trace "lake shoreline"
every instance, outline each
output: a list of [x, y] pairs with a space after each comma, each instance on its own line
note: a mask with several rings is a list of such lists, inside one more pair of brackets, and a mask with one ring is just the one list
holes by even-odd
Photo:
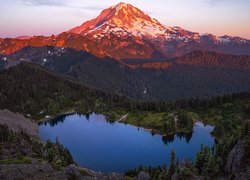
[[[109, 123], [103, 114], [99, 114], [93, 113], [86, 116], [79, 115], [82, 113], [77, 113], [64, 117], [60, 117], [49, 123], [40, 124], [39, 129], [39, 136], [41, 140], [50, 139], [53, 143], [56, 139], [70, 150], [77, 164], [83, 167], [97, 171], [104, 172], [123, 172], [129, 169], [134, 168], [140, 165], [145, 165], [156, 166], [164, 163], [169, 164], [169, 157], [165, 155], [170, 153], [171, 149], [175, 149], [180, 159], [187, 158], [191, 160], [195, 159], [195, 152], [200, 150], [201, 143], [211, 147], [213, 146], [214, 140], [210, 133], [214, 128], [205, 128], [202, 123], [195, 125], [192, 134], [182, 134], [169, 137], [169, 138], [159, 134], [152, 135], [151, 131], [145, 128], [119, 122]], [[184, 147], [187, 151], [183, 154], [178, 152]], [[154, 151], [158, 151], [159, 156], [151, 156]], [[118, 167], [115, 165], [117, 161], [121, 162], [122, 166]], [[93, 150], [94, 147], [102, 147], [94, 151]], [[199, 137], [201, 133], [206, 136]], [[112, 147], [117, 148], [114, 152]], [[110, 148], [105, 145], [110, 144]], [[133, 154], [137, 154], [135, 158]], [[90, 161], [89, 157], [92, 157]]]
[[[112, 122], [116, 122], [122, 124], [129, 124], [129, 125], [137, 128], [141, 128], [145, 131], [153, 135], [159, 135], [163, 137], [166, 137], [173, 136], [180, 133], [187, 133], [185, 134], [191, 133], [193, 132], [193, 127], [190, 131], [184, 130], [176, 130], [176, 131], [172, 133], [164, 134], [157, 130], [158, 129], [153, 129], [146, 127], [136, 125], [132, 123], [126, 122], [126, 119], [121, 121], [119, 120], [122, 118], [120, 118], [116, 120], [108, 120], [110, 118], [104, 114], [103, 114], [100, 112], [94, 112], [96, 111], [88, 112], [81, 112], [74, 110], [67, 110], [69, 111], [64, 111], [60, 113], [56, 114], [58, 115], [53, 115], [48, 118], [43, 118], [37, 121], [38, 124], [48, 122], [61, 116], [65, 116], [73, 114], [90, 114], [94, 113], [96, 114], [100, 114], [104, 115], [104, 116], [107, 120], [107, 121]], [[121, 117], [128, 115], [128, 113], [122, 116]], [[193, 125], [194, 128], [195, 125], [196, 120]], [[200, 122], [202, 122], [201, 120]]]
[[41, 123], [50, 121], [60, 116], [64, 115], [68, 115], [76, 113], [79, 113], [77, 111], [73, 110], [69, 110], [67, 111], [63, 111], [55, 115], [52, 115], [47, 118], [46, 117], [41, 119], [37, 121], [38, 124]]

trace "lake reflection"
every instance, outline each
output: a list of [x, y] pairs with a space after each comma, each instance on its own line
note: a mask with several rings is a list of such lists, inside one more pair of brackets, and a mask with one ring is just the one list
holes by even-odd
[[180, 160], [184, 158], [194, 160], [197, 151], [198, 152], [202, 144], [212, 147], [214, 143], [214, 140], [210, 133], [212, 132], [214, 126], [204, 126], [201, 122], [196, 123], [192, 132], [187, 134], [181, 133], [172, 136], [164, 137], [157, 135], [153, 135], [142, 128], [138, 128], [134, 126], [117, 122], [113, 123], [108, 123], [103, 115], [99, 115], [94, 113], [90, 114], [78, 114], [74, 114], [61, 116], [51, 121], [43, 123], [39, 125], [39, 134], [41, 139], [55, 141], [57, 137], [60, 142], [69, 149], [75, 161], [82, 166], [96, 171], [109, 172], [123, 172], [129, 169], [134, 168], [140, 165], [147, 166], [158, 166], [164, 163], [169, 164], [169, 157], [171, 149], [175, 150], [177, 158]]

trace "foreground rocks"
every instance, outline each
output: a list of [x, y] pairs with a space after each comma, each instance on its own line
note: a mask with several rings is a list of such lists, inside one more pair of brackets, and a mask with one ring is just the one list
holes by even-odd
[[19, 179], [66, 179], [66, 176], [64, 175], [60, 172], [55, 171], [51, 166], [46, 163], [42, 163], [34, 162], [31, 164], [16, 164], [4, 165], [0, 165], [0, 179], [10, 180]]
[[45, 162], [39, 162], [35, 160], [30, 164], [21, 164], [1, 165], [0, 163], [0, 179], [7, 180], [23, 179], [28, 180], [40, 179], [45, 180], [53, 180], [58, 179], [62, 180], [73, 179], [77, 179], [81, 180], [82, 179], [90, 180], [94, 179], [97, 180], [106, 179], [115, 180], [126, 179], [123, 175], [115, 173], [108, 174], [98, 173], [72, 164], [62, 170], [54, 170], [50, 165]]
[[16, 113], [16, 114], [8, 110], [0, 110], [0, 124], [5, 124], [11, 129], [16, 132], [20, 131], [20, 129], [24, 129], [27, 133], [34, 136], [38, 136], [38, 127], [37, 123], [32, 123], [30, 119], [26, 119], [23, 115]]
[[227, 178], [229, 179], [242, 180], [249, 179], [250, 175], [250, 161], [249, 156], [248, 158], [250, 152], [246, 152], [247, 140], [245, 140], [243, 139], [238, 142], [231, 151], [228, 157], [228, 159], [225, 168], [225, 172], [226, 172], [228, 176]]
[[138, 180], [149, 180], [150, 179], [150, 175], [147, 173], [143, 171], [142, 171], [138, 174], [137, 179]]

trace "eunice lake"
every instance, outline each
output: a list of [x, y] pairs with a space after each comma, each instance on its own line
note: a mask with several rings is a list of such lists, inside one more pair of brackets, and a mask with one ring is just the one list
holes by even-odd
[[74, 113], [76, 114], [66, 115], [58, 117], [51, 121], [39, 124], [39, 135], [42, 140], [50, 140], [54, 142], [57, 138], [61, 144], [68, 148], [72, 155], [75, 162], [83, 167], [97, 171], [106, 172], [124, 172], [127, 170], [135, 168], [141, 165], [144, 166], [160, 166], [164, 164], [169, 164], [170, 158], [170, 153], [173, 148], [176, 153], [176, 156], [180, 161], [185, 158], [186, 159], [194, 160], [197, 152], [200, 150], [202, 144], [211, 147], [214, 145], [214, 139], [210, 134], [213, 130], [214, 126], [206, 125], [200, 122], [196, 122], [193, 129], [193, 132], [188, 134], [178, 134], [168, 138], [163, 138], [159, 135], [153, 135], [142, 128], [140, 128], [130, 125], [117, 122], [113, 123], [109, 123], [104, 116], [93, 113], [88, 115]]

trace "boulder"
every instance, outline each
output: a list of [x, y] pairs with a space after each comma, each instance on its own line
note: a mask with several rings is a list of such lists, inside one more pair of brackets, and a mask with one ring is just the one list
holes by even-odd
[[149, 180], [150, 179], [150, 175], [147, 173], [143, 171], [142, 171], [138, 174], [137, 179], [138, 180]]

